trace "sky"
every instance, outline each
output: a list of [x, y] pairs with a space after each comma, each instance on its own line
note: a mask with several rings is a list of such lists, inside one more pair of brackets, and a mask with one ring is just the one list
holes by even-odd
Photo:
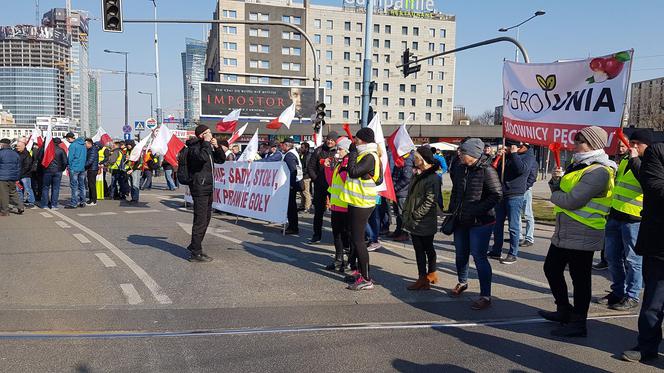
[[[537, 10], [546, 10], [546, 15], [538, 17], [521, 27], [519, 40], [527, 50], [532, 62], [548, 62], [565, 59], [579, 59], [634, 48], [635, 52], [631, 82], [664, 76], [664, 33], [661, 28], [661, 16], [664, 12], [664, 0], [634, 0], [629, 2], [613, 0], [558, 0], [554, 1], [534, 0], [434, 0], [436, 8], [444, 13], [456, 15], [457, 25], [456, 47], [503, 35], [498, 28], [512, 26], [527, 18]], [[514, 47], [510, 44], [496, 44], [458, 53], [457, 62], [454, 104], [465, 106], [468, 114], [479, 114], [501, 104], [502, 64], [504, 59], [514, 59]], [[90, 63], [92, 68], [123, 70], [123, 56], [103, 53], [104, 49], [129, 51], [129, 72], [154, 72], [153, 25], [125, 24], [125, 32], [121, 34], [104, 33], [99, 20], [90, 20]], [[203, 25], [160, 25], [159, 33], [162, 108], [165, 115], [183, 116], [183, 99], [181, 57], [186, 37], [204, 39], [205, 31]], [[115, 136], [120, 135], [124, 115], [123, 76], [104, 74], [102, 78], [102, 122], [105, 129]], [[157, 0], [159, 18], [211, 19], [217, 0]], [[144, 120], [150, 113], [150, 96], [138, 94], [139, 90], [155, 92], [155, 78], [129, 75], [129, 121]], [[0, 14], [0, 25], [35, 24], [34, 0], [3, 0], [3, 10]], [[133, 19], [153, 17], [152, 0], [124, 0], [124, 17]], [[100, 17], [100, 0], [72, 0], [72, 7], [89, 11], [92, 18]], [[54, 7], [65, 7], [65, 0], [40, 0], [40, 14]], [[343, 0], [313, 0], [312, 3], [340, 6]], [[515, 37], [515, 31], [509, 31], [508, 35]]]

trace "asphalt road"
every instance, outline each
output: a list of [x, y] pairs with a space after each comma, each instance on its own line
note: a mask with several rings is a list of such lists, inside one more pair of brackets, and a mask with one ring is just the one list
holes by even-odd
[[[72, 210], [32, 210], [0, 220], [0, 371], [5, 372], [163, 372], [360, 371], [364, 372], [569, 371], [654, 371], [664, 369], [664, 358], [651, 365], [626, 363], [619, 360], [619, 353], [636, 342], [636, 314], [619, 313], [592, 305], [589, 338], [566, 340], [553, 338], [548, 334], [553, 325], [538, 318], [537, 309], [554, 307], [542, 269], [552, 227], [537, 226], [535, 246], [524, 249], [517, 264], [507, 266], [493, 261], [493, 307], [484, 311], [471, 311], [470, 304], [480, 287], [472, 270], [469, 290], [459, 299], [449, 297], [447, 292], [456, 284], [453, 249], [448, 236], [436, 236], [441, 282], [428, 292], [409, 292], [405, 288], [417, 275], [411, 244], [385, 241], [385, 248], [371, 254], [373, 276], [379, 284], [374, 291], [354, 292], [346, 290], [340, 275], [323, 270], [333, 257], [328, 221], [322, 244], [309, 245], [311, 214], [301, 214], [301, 236], [281, 236], [280, 226], [215, 213], [203, 245], [214, 262], [194, 265], [185, 260], [192, 214], [183, 207], [182, 192], [166, 192], [157, 178], [154, 190], [142, 192], [140, 205], [132, 206], [114, 201], [102, 201], [98, 206]], [[594, 294], [601, 297], [610, 285], [605, 271], [593, 275]]]

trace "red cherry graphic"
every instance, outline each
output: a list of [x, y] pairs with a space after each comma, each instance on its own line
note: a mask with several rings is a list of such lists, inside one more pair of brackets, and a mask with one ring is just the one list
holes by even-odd
[[604, 59], [600, 57], [598, 58], [594, 58], [590, 63], [590, 67], [592, 71], [603, 71], [604, 69]]
[[611, 57], [604, 60], [604, 72], [608, 75], [608, 79], [612, 79], [618, 76], [621, 72], [625, 63], [618, 61], [615, 57]]

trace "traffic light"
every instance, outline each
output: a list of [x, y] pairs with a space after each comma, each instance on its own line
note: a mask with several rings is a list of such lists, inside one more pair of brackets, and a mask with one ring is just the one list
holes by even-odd
[[121, 0], [102, 0], [103, 29], [104, 31], [109, 32], [122, 32], [122, 7]]
[[323, 103], [319, 103], [316, 107], [316, 112], [315, 117], [313, 121], [313, 128], [316, 133], [320, 130], [321, 127], [325, 125], [325, 120], [324, 120], [326, 115], [325, 111], [326, 105]]
[[411, 58], [413, 55], [409, 50], [409, 48], [405, 48], [407, 49], [403, 52], [402, 58], [403, 72], [403, 76], [406, 77], [411, 74], [418, 72], [421, 70], [421, 65], [415, 65], [411, 66], [411, 61], [410, 63]]

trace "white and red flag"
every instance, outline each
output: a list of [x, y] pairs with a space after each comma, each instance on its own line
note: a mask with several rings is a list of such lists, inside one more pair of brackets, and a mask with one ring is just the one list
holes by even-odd
[[143, 151], [147, 144], [150, 139], [150, 136], [145, 136], [139, 143], [135, 145], [131, 152], [129, 156], [129, 160], [132, 162], [137, 162], [140, 158]]
[[177, 165], [177, 155], [185, 145], [182, 141], [173, 134], [168, 127], [161, 125], [157, 131], [150, 148], [154, 153], [163, 155], [165, 160], [172, 165]]
[[282, 124], [289, 128], [295, 116], [295, 104], [292, 104], [284, 110], [280, 115], [280, 116], [272, 120], [267, 126], [268, 129], [279, 129]]
[[250, 162], [253, 161], [258, 153], [258, 128], [257, 128], [254, 135], [249, 142], [247, 146], [240, 156], [238, 161], [246, 161]]
[[217, 131], [222, 132], [234, 132], [240, 116], [241, 109], [235, 109], [216, 124]]
[[411, 138], [408, 133], [404, 123], [389, 137], [387, 142], [394, 159], [395, 165], [400, 168], [404, 167], [405, 162], [402, 157], [410, 152], [416, 148]]
[[106, 145], [107, 143], [112, 142], [112, 138], [111, 137], [103, 128], [104, 127], [99, 127], [96, 134], [92, 138], [93, 142], [101, 142], [102, 145]]
[[241, 128], [234, 132], [233, 133], [231, 137], [228, 141], [229, 145], [231, 145], [241, 137], [245, 131], [248, 125], [248, 123], [247, 123], [241, 127]]
[[42, 147], [43, 145], [42, 131], [35, 125], [29, 138], [26, 147], [30, 152], [35, 142], [37, 143], [38, 147]]
[[52, 124], [49, 122], [47, 130], [45, 136], [43, 155], [42, 162], [41, 160], [42, 167], [47, 168], [55, 157], [55, 145], [53, 141], [52, 128]]
[[393, 201], [397, 201], [392, 180], [387, 153], [385, 145], [385, 140], [380, 120], [378, 115], [376, 115], [369, 124], [367, 128], [371, 128], [374, 132], [375, 141], [381, 152], [381, 160], [380, 158], [383, 174], [383, 183], [377, 186], [377, 190], [381, 196], [382, 196]]

